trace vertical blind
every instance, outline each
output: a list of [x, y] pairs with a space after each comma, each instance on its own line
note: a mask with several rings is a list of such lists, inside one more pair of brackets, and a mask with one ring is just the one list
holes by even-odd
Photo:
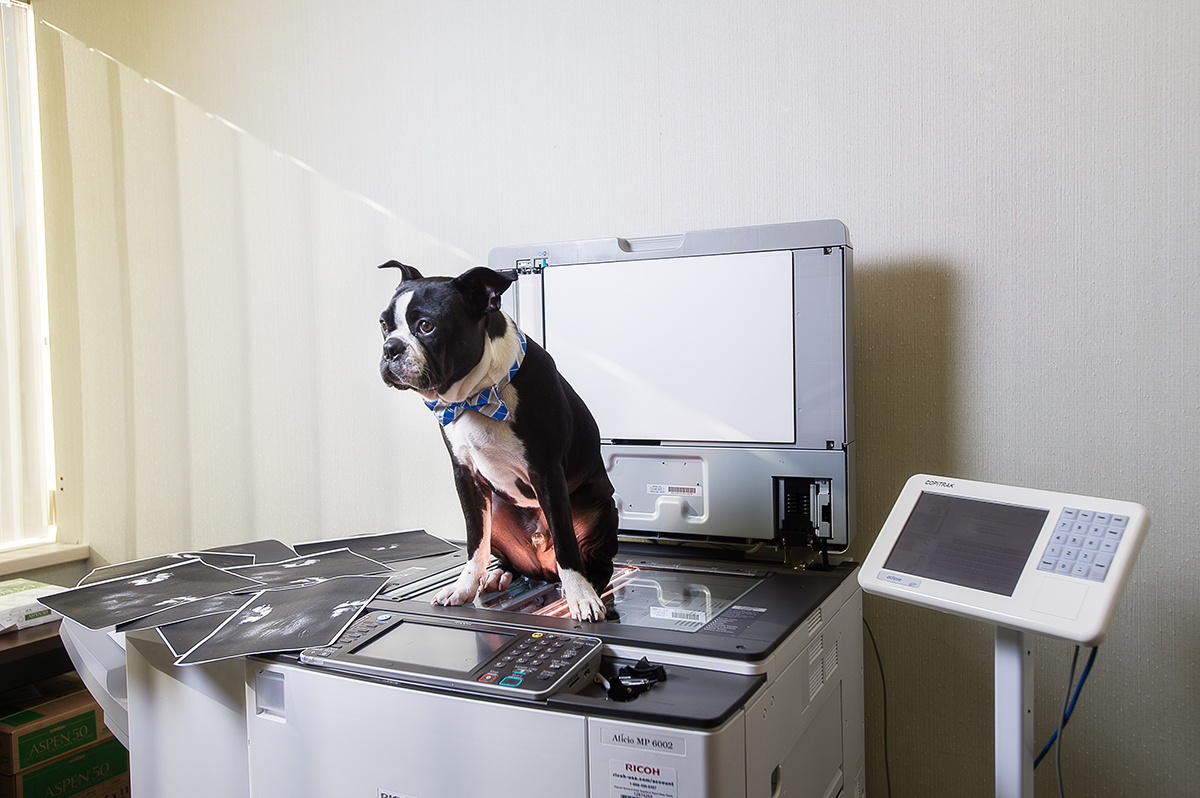
[[47, 402], [49, 398], [44, 267], [42, 242], [37, 113], [32, 42], [31, 11], [24, 5], [0, 2], [0, 28], [3, 34], [0, 79], [3, 121], [0, 131], [0, 254], [0, 434], [0, 550], [53, 540], [50, 481], [52, 448]]
[[375, 267], [393, 256], [449, 273], [472, 263], [362, 196], [348, 192], [307, 166], [44, 22], [37, 24], [46, 192], [46, 230], [55, 408], [59, 539], [88, 543], [100, 561], [116, 561], [269, 537], [289, 542], [432, 525], [440, 533], [461, 528], [445, 451], [420, 402], [406, 401], [380, 381], [378, 315], [390, 297], [396, 275]]

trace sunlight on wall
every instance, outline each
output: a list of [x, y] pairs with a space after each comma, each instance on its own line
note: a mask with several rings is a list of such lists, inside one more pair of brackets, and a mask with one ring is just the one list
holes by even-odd
[[286, 542], [394, 529], [397, 518], [436, 524], [435, 534], [462, 535], [444, 449], [422, 407], [387, 390], [378, 377], [378, 314], [390, 297], [395, 275], [374, 268], [397, 253], [459, 270], [475, 263], [473, 256], [423, 233], [376, 204], [340, 188], [311, 169], [43, 22], [38, 31], [46, 117], [63, 124], [47, 124], [48, 194], [54, 368], [64, 394], [56, 410], [61, 433], [59, 516], [62, 535], [89, 542], [100, 563], [273, 536]]

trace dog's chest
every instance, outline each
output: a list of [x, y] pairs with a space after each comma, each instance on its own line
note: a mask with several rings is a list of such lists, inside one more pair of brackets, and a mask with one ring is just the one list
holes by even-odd
[[537, 500], [530, 483], [524, 445], [513, 432], [511, 424], [493, 419], [469, 410], [444, 429], [455, 459], [478, 473], [495, 489], [519, 506], [537, 506]]

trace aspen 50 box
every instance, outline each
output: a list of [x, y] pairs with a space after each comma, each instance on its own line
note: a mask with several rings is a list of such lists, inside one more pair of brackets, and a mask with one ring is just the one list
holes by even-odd
[[130, 794], [128, 764], [128, 753], [118, 740], [111, 738], [85, 747], [14, 775], [0, 776], [0, 798], [127, 798]]
[[35, 683], [27, 698], [0, 703], [0, 775], [12, 775], [112, 736], [103, 723], [102, 711], [88, 692], [79, 676], [72, 672]]

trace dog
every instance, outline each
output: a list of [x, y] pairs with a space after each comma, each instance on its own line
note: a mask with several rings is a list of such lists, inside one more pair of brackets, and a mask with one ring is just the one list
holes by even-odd
[[[601, 457], [598, 425], [584, 403], [559, 373], [552, 357], [536, 342], [525, 337], [499, 304], [514, 279], [482, 266], [455, 277], [423, 277], [418, 270], [393, 260], [378, 267], [399, 269], [403, 277], [380, 320], [384, 340], [380, 368], [382, 379], [390, 387], [418, 392], [436, 416], [452, 461], [455, 484], [466, 523], [468, 561], [455, 582], [435, 595], [434, 604], [461, 605], [473, 601], [479, 592], [505, 589], [514, 573], [560, 583], [573, 620], [604, 621], [607, 612], [601, 597], [611, 577], [617, 545], [618, 514], [613, 489]], [[505, 568], [487, 573], [493, 551]]]

